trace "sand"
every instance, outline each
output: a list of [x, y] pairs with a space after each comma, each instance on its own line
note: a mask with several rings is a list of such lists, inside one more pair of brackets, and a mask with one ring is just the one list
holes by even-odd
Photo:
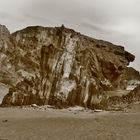
[[71, 109], [65, 109], [59, 110], [42, 107], [38, 108], [28, 107], [19, 108], [21, 107], [7, 108], [0, 108], [0, 140], [140, 140], [140, 104], [130, 106], [132, 107], [126, 110], [128, 111], [110, 112], [106, 111], [98, 112], [94, 112], [90, 110], [75, 109], [69, 108]]

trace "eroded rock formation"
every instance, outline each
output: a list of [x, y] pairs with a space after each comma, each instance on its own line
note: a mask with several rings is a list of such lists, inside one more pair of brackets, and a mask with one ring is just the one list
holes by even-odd
[[140, 101], [140, 85], [137, 86], [137, 87], [132, 90], [129, 94], [121, 96], [114, 96], [108, 98], [108, 100], [107, 98], [105, 102], [106, 106], [110, 106], [109, 107], [117, 105], [118, 106], [119, 104], [121, 108], [122, 105], [127, 105], [138, 102]]
[[123, 83], [121, 85], [123, 86], [121, 87], [127, 90], [132, 90], [139, 85], [140, 85], [140, 75], [139, 71], [138, 71], [131, 67], [127, 67], [124, 72], [123, 76], [122, 77], [121, 83]]
[[59, 107], [66, 106], [80, 105], [92, 108], [99, 105], [104, 99], [107, 90], [113, 90], [117, 88], [121, 88], [122, 74], [123, 76], [124, 71], [131, 61], [132, 62], [135, 58], [135, 56], [124, 50], [124, 47], [115, 45], [111, 43], [104, 41], [91, 38], [80, 34], [74, 31], [75, 30], [68, 29], [63, 26], [62, 27], [48, 28], [37, 26], [35, 27], [28, 27], [25, 29], [16, 32], [12, 34], [12, 39], [14, 39], [16, 44], [16, 49], [20, 50], [16, 56], [20, 56], [15, 64], [15, 72], [20, 71], [28, 74], [28, 78], [25, 73], [26, 79], [24, 78], [9, 90], [9, 93], [5, 97], [2, 104], [3, 106], [10, 105], [18, 105], [37, 104], [42, 105], [46, 104], [55, 105]]

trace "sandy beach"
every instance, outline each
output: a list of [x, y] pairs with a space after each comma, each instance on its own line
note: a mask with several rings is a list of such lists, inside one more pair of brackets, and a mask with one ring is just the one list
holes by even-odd
[[0, 140], [139, 140], [140, 138], [140, 104], [131, 106], [127, 111], [119, 112], [110, 112], [106, 111], [98, 112], [94, 112], [90, 110], [84, 110], [64, 109], [60, 110], [47, 108], [39, 108], [27, 107], [19, 108], [21, 107], [5, 108], [0, 108]]

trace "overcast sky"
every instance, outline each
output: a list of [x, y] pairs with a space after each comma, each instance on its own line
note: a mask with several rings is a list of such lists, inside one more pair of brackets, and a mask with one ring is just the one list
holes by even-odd
[[136, 56], [136, 60], [132, 65], [138, 70], [140, 70], [140, 54], [139, 56], [140, 49], [139, 44], [140, 46], [140, 0], [0, 0], [0, 24], [5, 24], [9, 29], [11, 33], [15, 31], [31, 25], [54, 26], [59, 26], [63, 24], [67, 27], [75, 29], [77, 31], [95, 38], [100, 39], [106, 40], [119, 45], [125, 46], [125, 49], [132, 53]]

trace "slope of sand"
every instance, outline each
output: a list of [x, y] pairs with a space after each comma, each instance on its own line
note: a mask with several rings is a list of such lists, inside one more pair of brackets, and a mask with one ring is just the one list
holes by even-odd
[[134, 105], [129, 109], [125, 112], [107, 112], [105, 111], [96, 113], [92, 111], [88, 110], [80, 110], [66, 109], [60, 110], [45, 108], [33, 108], [29, 107], [23, 108], [0, 108], [0, 140], [140, 140], [140, 104]]

